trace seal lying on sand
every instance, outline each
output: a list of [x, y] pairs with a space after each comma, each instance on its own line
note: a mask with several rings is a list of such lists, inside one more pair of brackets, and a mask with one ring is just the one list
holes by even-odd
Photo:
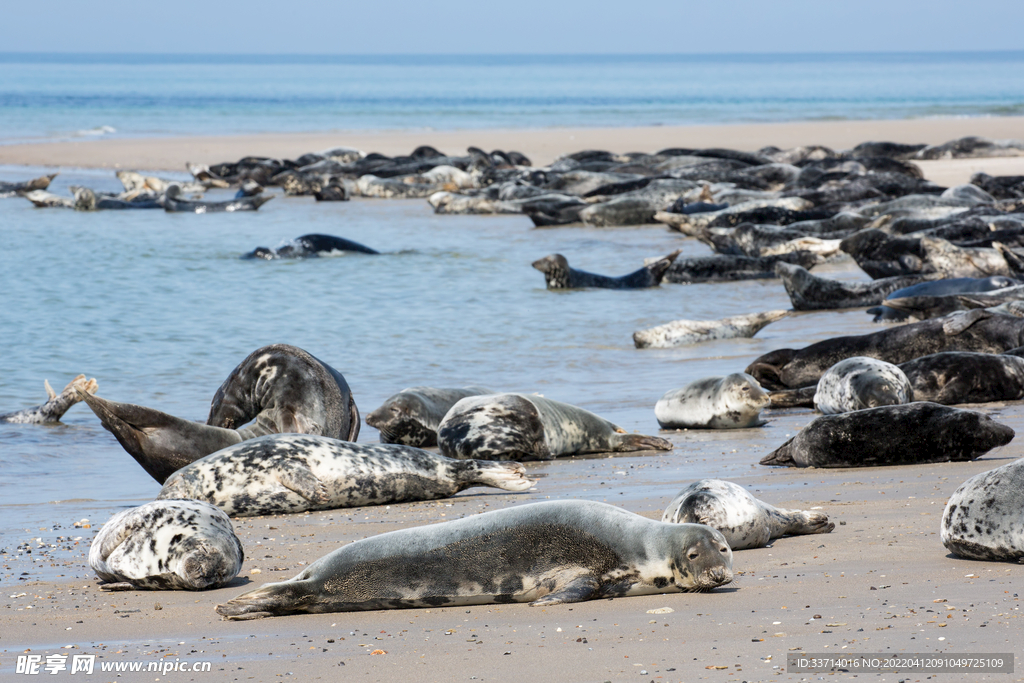
[[711, 590], [732, 580], [732, 552], [721, 533], [705, 525], [661, 523], [604, 503], [585, 501], [549, 501], [493, 511], [443, 523], [395, 531], [355, 541], [321, 558], [289, 581], [264, 585], [215, 608], [226, 619], [250, 619], [291, 614], [522, 602], [544, 606], [623, 596]]
[[627, 433], [620, 427], [582, 408], [532, 395], [506, 393], [465, 398], [456, 403], [442, 421], [438, 430], [438, 444], [442, 453], [447, 457], [522, 461], [545, 460], [577, 454], [650, 450], [672, 450], [672, 443], [662, 438]]
[[107, 522], [93, 540], [89, 555], [89, 564], [101, 579], [110, 583], [100, 586], [106, 590], [151, 589], [172, 589], [199, 590], [224, 586], [238, 574], [244, 559], [243, 549], [226, 514], [209, 503], [187, 500], [160, 500], [117, 513]]
[[380, 442], [420, 447], [437, 446], [437, 429], [446, 414], [459, 400], [467, 397], [495, 393], [483, 387], [447, 388], [437, 388], [421, 386], [408, 388], [390, 397], [378, 408], [366, 416], [366, 423], [380, 431]]
[[974, 476], [958, 487], [949, 500], [943, 513], [940, 534], [943, 545], [954, 554], [968, 559], [1024, 562], [1024, 458]]
[[[875, 316], [874, 322], [889, 322], [902, 321], [912, 317], [916, 320], [921, 320], [936, 316], [921, 313], [911, 308], [908, 298], [915, 301], [951, 297], [957, 294], [966, 294], [988, 292], [1002, 290], [1022, 284], [1019, 280], [1003, 276], [996, 276], [984, 278], [948, 278], [921, 283], [896, 290], [887, 295], [881, 306], [870, 308], [867, 312]], [[967, 306], [959, 306], [955, 309], [943, 311], [943, 314], [967, 308]], [[897, 307], [888, 305], [890, 300], [898, 300]]]
[[588, 287], [623, 289], [655, 287], [661, 284], [664, 275], [681, 251], [677, 250], [665, 257], [657, 260], [629, 274], [618, 277], [611, 277], [574, 269], [569, 266], [565, 257], [560, 254], [553, 254], [533, 262], [531, 266], [544, 273], [547, 289], [568, 289]]
[[161, 484], [175, 471], [209, 454], [248, 439], [275, 433], [313, 434], [354, 441], [358, 436], [360, 421], [358, 410], [344, 377], [328, 365], [297, 347], [277, 343], [254, 351], [231, 373], [214, 396], [206, 425], [179, 418], [145, 407], [108, 401], [83, 394], [83, 399], [128, 452]]
[[819, 417], [779, 448], [761, 460], [759, 464], [804, 467], [852, 467], [883, 466], [973, 460], [994, 448], [1009, 443], [1015, 435], [1013, 430], [981, 413], [944, 406], [928, 402], [917, 402], [903, 405], [888, 406]]
[[734, 483], [717, 479], [702, 479], [685, 487], [666, 507], [661, 521], [672, 523], [695, 523], [708, 525], [722, 533], [733, 551], [737, 550], [764, 547], [773, 539], [788, 535], [829, 533], [836, 527], [823, 512], [780, 509], [755, 498], [744, 488]]
[[1024, 398], [1024, 358], [1008, 355], [985, 353], [957, 352], [945, 352], [921, 357], [901, 364], [900, 368], [910, 380], [916, 399], [948, 405], [962, 403], [979, 403], [1008, 400], [1018, 400]]
[[775, 273], [782, 281], [794, 309], [799, 311], [836, 309], [878, 305], [887, 296], [893, 292], [926, 279], [941, 277], [936, 274], [926, 275], [916, 274], [885, 278], [866, 283], [843, 282], [815, 276], [799, 265], [782, 262], [774, 264]]
[[323, 254], [330, 254], [334, 252], [355, 252], [369, 254], [380, 254], [376, 250], [347, 239], [330, 235], [318, 234], [307, 234], [299, 237], [287, 244], [273, 249], [264, 247], [258, 247], [254, 250], [242, 256], [243, 259], [261, 259], [270, 260], [288, 258], [302, 258], [317, 257]]
[[6, 414], [0, 414], [0, 422], [27, 424], [42, 424], [58, 422], [70, 407], [82, 400], [78, 391], [89, 394], [94, 394], [99, 386], [95, 379], [86, 380], [86, 376], [80, 374], [71, 381], [62, 391], [59, 395], [53, 390], [48, 381], [44, 380], [44, 386], [49, 397], [46, 403], [30, 408]]
[[695, 381], [680, 389], [669, 391], [659, 399], [655, 407], [655, 416], [662, 429], [725, 429], [755, 427], [765, 424], [760, 418], [760, 412], [769, 405], [769, 396], [752, 377], [744, 373], [735, 373], [724, 377], [711, 377]]
[[737, 316], [712, 321], [678, 320], [656, 327], [638, 331], [633, 334], [635, 348], [667, 348], [695, 344], [700, 342], [731, 338], [752, 337], [766, 325], [789, 315], [789, 311], [776, 310], [760, 313]]
[[373, 444], [358, 444], [312, 435], [274, 434], [236, 444], [183, 467], [168, 478], [158, 497], [162, 499], [188, 498], [213, 503], [230, 516], [254, 516], [437, 499], [451, 496], [460, 491], [475, 486], [490, 486], [510, 491], [524, 491], [533, 484], [521, 464], [452, 459], [408, 446]]
[[816, 408], [824, 414], [836, 414], [877, 407], [909, 403], [915, 398], [909, 379], [896, 365], [868, 357], [855, 356], [839, 362], [827, 370], [818, 382], [813, 401]]
[[800, 349], [779, 349], [763, 355], [746, 368], [746, 372], [754, 377], [762, 386], [772, 390], [804, 387], [817, 382], [825, 371], [839, 361], [854, 356], [866, 356], [897, 364], [922, 356], [945, 351], [969, 351], [997, 353], [1024, 345], [1024, 320], [1012, 316], [995, 314], [981, 308], [941, 318], [903, 325], [864, 335], [836, 337], [824, 340]]

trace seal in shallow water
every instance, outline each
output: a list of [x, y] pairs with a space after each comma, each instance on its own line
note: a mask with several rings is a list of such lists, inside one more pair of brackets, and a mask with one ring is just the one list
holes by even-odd
[[128, 452], [161, 484], [176, 470], [209, 454], [248, 439], [275, 433], [313, 434], [354, 441], [358, 437], [360, 422], [358, 409], [342, 374], [298, 347], [276, 344], [257, 349], [234, 369], [214, 396], [206, 425], [179, 418], [145, 407], [108, 401], [94, 396], [83, 395], [83, 399]]
[[902, 370], [895, 365], [873, 358], [856, 356], [839, 362], [827, 370], [818, 382], [813, 401], [816, 408], [824, 414], [836, 414], [877, 407], [909, 403], [914, 400], [914, 394], [909, 380]]
[[399, 530], [355, 541], [323, 557], [289, 581], [266, 585], [216, 607], [218, 613], [229, 619], [249, 619], [290, 614], [521, 602], [542, 606], [621, 596], [709, 590], [732, 581], [732, 552], [721, 533], [705, 525], [660, 523], [607, 504], [587, 501], [551, 501], [498, 510], [438, 524]]
[[380, 252], [359, 243], [340, 237], [322, 234], [309, 234], [298, 237], [289, 243], [275, 248], [258, 247], [240, 258], [247, 259], [260, 259], [269, 260], [289, 258], [301, 258], [318, 257], [322, 254], [331, 254], [335, 252], [352, 252], [376, 255]]
[[707, 525], [723, 533], [732, 550], [764, 547], [773, 539], [788, 535], [830, 533], [835, 527], [826, 514], [814, 511], [780, 509], [755, 498], [744, 488], [734, 483], [717, 479], [702, 479], [685, 487], [666, 507], [661, 521], [672, 523], [695, 523]]
[[735, 373], [722, 377], [711, 377], [695, 381], [680, 389], [669, 391], [658, 400], [655, 407], [655, 416], [660, 426], [665, 429], [722, 429], [745, 428], [763, 425], [764, 421], [760, 419], [760, 412], [769, 405], [769, 398], [754, 378], [744, 373]]
[[89, 394], [94, 394], [98, 387], [95, 379], [86, 380], [84, 373], [75, 377], [58, 395], [45, 379], [44, 386], [49, 397], [46, 403], [22, 410], [0, 415], [0, 422], [27, 424], [43, 424], [59, 422], [62, 417], [70, 407], [82, 400], [78, 391]]
[[489, 486], [510, 491], [524, 491], [533, 484], [520, 463], [499, 463], [474, 460], [456, 460], [415, 448], [397, 445], [359, 444], [313, 435], [274, 434], [246, 441], [209, 455], [180, 469], [168, 478], [158, 497], [162, 499], [188, 498], [213, 503], [230, 516], [252, 516], [428, 500], [447, 497], [472, 486]]
[[187, 500], [160, 500], [117, 513], [106, 523], [92, 542], [89, 555], [89, 564], [101, 579], [110, 583], [101, 587], [107, 590], [124, 590], [133, 588], [201, 590], [225, 585], [235, 577], [241, 568], [244, 557], [243, 549], [226, 514], [209, 503]]
[[973, 460], [994, 448], [1009, 443], [1014, 437], [1014, 430], [979, 412], [959, 409], [928, 402], [918, 402], [908, 404], [867, 409], [836, 415], [825, 415], [814, 420], [794, 437], [760, 461], [761, 465], [778, 465], [798, 467], [850, 467], [883, 466]]
[[649, 450], [672, 450], [670, 441], [656, 437], [627, 433], [620, 427], [582, 408], [533, 395], [505, 393], [465, 398], [454, 405], [438, 427], [438, 444], [442, 453], [447, 457], [522, 461], [545, 460], [576, 454]]
[[448, 388], [438, 388], [419, 386], [405, 389], [389, 398], [378, 408], [366, 416], [366, 423], [380, 431], [380, 442], [420, 447], [437, 446], [437, 430], [441, 421], [454, 404], [465, 397], [495, 393], [482, 387]]
[[950, 498], [943, 514], [940, 537], [944, 546], [958, 556], [978, 560], [1013, 561], [1024, 563], [1024, 458], [974, 476], [959, 486]]
[[571, 268], [563, 254], [553, 254], [533, 262], [532, 267], [544, 273], [547, 289], [568, 289], [590, 287], [620, 289], [646, 288], [659, 286], [666, 272], [681, 252], [678, 250], [665, 257], [657, 260], [629, 274], [617, 277], [605, 276]]

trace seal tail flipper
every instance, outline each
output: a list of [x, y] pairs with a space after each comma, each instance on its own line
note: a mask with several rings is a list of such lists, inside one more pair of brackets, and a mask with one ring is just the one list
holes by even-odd
[[292, 461], [279, 463], [280, 470], [277, 474], [278, 483], [315, 504], [327, 504], [330, 499], [325, 483], [321, 480], [304, 464]]
[[763, 465], [780, 466], [797, 466], [791, 452], [795, 438], [794, 436], [777, 449], [760, 460], [759, 464]]
[[479, 460], [464, 461], [467, 467], [460, 481], [464, 489], [473, 486], [488, 486], [510, 491], [525, 491], [536, 483], [527, 477], [525, 467], [517, 462], [495, 462]]
[[627, 452], [649, 450], [672, 450], [674, 447], [671, 442], [663, 438], [638, 434], [621, 434], [617, 440], [614, 451], [617, 452]]
[[564, 587], [543, 597], [529, 603], [532, 607], [553, 605], [567, 603], [582, 602], [596, 597], [598, 582], [591, 576], [583, 576], [573, 580]]
[[681, 252], [681, 250], [676, 250], [665, 257], [645, 266], [650, 273], [653, 281], [656, 285], [661, 283], [667, 270], [669, 269]]
[[241, 441], [240, 435], [235, 431], [184, 420], [156, 410], [136, 405], [112, 402], [89, 394], [81, 389], [77, 389], [80, 396], [125, 449], [152, 476], [161, 484], [176, 470], [204, 456]]
[[771, 521], [771, 539], [787, 535], [800, 535], [830, 533], [835, 529], [835, 524], [829, 520], [828, 515], [822, 512], [774, 508], [774, 507], [763, 504], [768, 508]]
[[361, 425], [361, 419], [359, 411], [353, 396], [352, 396], [350, 391], [349, 396], [349, 415], [350, 423], [348, 435], [346, 440], [353, 442], [357, 441]]

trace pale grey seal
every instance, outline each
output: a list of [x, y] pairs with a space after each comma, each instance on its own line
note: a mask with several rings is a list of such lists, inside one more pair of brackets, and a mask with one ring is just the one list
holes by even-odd
[[638, 331], [633, 334], [635, 348], [668, 348], [694, 344], [707, 341], [742, 337], [747, 338], [752, 337], [766, 325], [789, 315], [789, 311], [777, 310], [767, 312], [736, 316], [711, 321], [677, 320], [656, 327]]
[[441, 388], [418, 386], [408, 388], [390, 397], [378, 408], [365, 416], [366, 423], [380, 431], [380, 442], [420, 447], [437, 446], [437, 429], [446, 414], [459, 400], [467, 397], [495, 393], [483, 387]]
[[883, 466], [973, 460], [994, 448], [1008, 443], [1015, 437], [1012, 429], [979, 412], [959, 409], [928, 402], [873, 408], [836, 415], [825, 415], [814, 420], [795, 436], [760, 461], [761, 465], [779, 465], [801, 467], [850, 467]]
[[360, 424], [359, 412], [347, 383], [341, 373], [299, 348], [281, 343], [257, 349], [235, 368], [215, 394], [206, 425], [175, 417], [150, 408], [114, 402], [83, 394], [83, 399], [128, 452], [161, 484], [176, 470], [206, 455], [248, 439], [275, 433], [313, 434], [354, 441], [358, 436]]
[[568, 455], [607, 452], [628, 452], [644, 450], [672, 450], [670, 441], [656, 437], [627, 433], [620, 427], [582, 408], [533, 395], [504, 393], [465, 398], [456, 403], [442, 421], [438, 430], [438, 442], [441, 452], [447, 457], [521, 461], [546, 460]]
[[746, 489], [732, 482], [716, 479], [702, 479], [687, 486], [668, 504], [662, 518], [663, 522], [704, 524], [716, 529], [724, 535], [732, 550], [764, 547], [773, 539], [788, 535], [830, 533], [835, 527], [826, 514], [814, 511], [780, 509], [753, 497]]
[[655, 287], [661, 284], [664, 275], [681, 251], [677, 250], [665, 257], [658, 259], [631, 273], [617, 277], [605, 276], [571, 268], [563, 254], [553, 254], [533, 262], [532, 267], [542, 272], [548, 289], [569, 289], [591, 287], [617, 289], [629, 289]]
[[734, 373], [724, 377], [716, 376], [695, 381], [680, 389], [669, 391], [658, 400], [655, 407], [655, 416], [660, 426], [665, 429], [722, 429], [745, 428], [763, 425], [764, 421], [760, 419], [760, 412], [769, 405], [769, 397], [753, 377], [744, 373]]
[[190, 500], [159, 500], [115, 514], [103, 527], [93, 540], [89, 554], [89, 564], [101, 579], [109, 583], [100, 587], [108, 590], [145, 589], [172, 589], [199, 590], [218, 587], [229, 583], [241, 569], [244, 557], [243, 549], [226, 514], [209, 503]]
[[86, 380], [85, 374], [81, 374], [76, 377], [58, 394], [53, 390], [48, 381], [44, 379], [44, 386], [49, 398], [46, 403], [22, 410], [0, 415], [0, 422], [27, 424], [42, 424], [58, 422], [70, 407], [82, 400], [78, 391], [89, 394], [94, 394], [98, 387], [95, 379]]
[[536, 503], [488, 512], [434, 525], [399, 530], [355, 541], [321, 558], [289, 581], [265, 585], [217, 607], [217, 612], [228, 619], [248, 619], [291, 614], [522, 602], [543, 606], [622, 596], [707, 591], [732, 581], [732, 553], [723, 535], [706, 525], [660, 523], [600, 502], [567, 500]]
[[958, 556], [978, 560], [1013, 561], [1024, 563], [1024, 458], [991, 470], [975, 475], [959, 486], [948, 501], [942, 517], [940, 536], [944, 546]]
[[510, 491], [524, 491], [532, 485], [521, 464], [487, 462], [476, 460], [456, 460], [408, 446], [376, 444], [359, 444], [313, 435], [275, 434], [245, 441], [202, 458], [180, 469], [168, 478], [158, 497], [162, 499], [187, 498], [213, 503], [230, 516], [253, 516], [436, 499], [447, 497], [472, 486], [489, 486]]
[[186, 200], [181, 198], [182, 189], [178, 184], [171, 184], [165, 192], [163, 207], [167, 212], [184, 212], [201, 214], [219, 212], [253, 211], [272, 199], [273, 195], [263, 193], [252, 196], [236, 198], [228, 201]]
[[819, 380], [813, 400], [815, 407], [824, 414], [836, 414], [877, 407], [910, 403], [915, 397], [909, 380], [900, 367], [874, 358], [855, 356], [838, 362], [826, 371]]

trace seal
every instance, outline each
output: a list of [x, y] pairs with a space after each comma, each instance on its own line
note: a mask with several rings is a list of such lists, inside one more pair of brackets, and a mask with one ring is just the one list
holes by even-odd
[[734, 373], [724, 377], [716, 376], [695, 381], [680, 389], [669, 391], [658, 400], [655, 407], [655, 416], [662, 429], [729, 429], [755, 427], [766, 423], [760, 419], [760, 412], [769, 405], [769, 397], [753, 377], [744, 373]]
[[836, 309], [878, 305], [893, 292], [930, 278], [938, 278], [937, 274], [925, 275], [917, 274], [884, 278], [865, 283], [844, 282], [815, 276], [799, 265], [783, 262], [774, 264], [775, 274], [782, 282], [795, 310], [799, 311]]
[[903, 325], [863, 335], [845, 336], [826, 339], [798, 350], [779, 349], [760, 356], [744, 370], [767, 389], [774, 390], [802, 387], [817, 383], [826, 370], [841, 360], [855, 356], [867, 356], [895, 364], [903, 363], [918, 357], [944, 351], [965, 351], [998, 353], [1024, 345], [1024, 320], [1013, 316], [997, 314], [983, 309], [975, 309], [941, 318]]
[[58, 174], [53, 174], [45, 175], [28, 181], [18, 182], [4, 182], [0, 181], [0, 198], [16, 196], [24, 196], [34, 191], [45, 191], [48, 187], [50, 183]]
[[1012, 429], [979, 412], [953, 408], [929, 402], [916, 402], [908, 404], [873, 408], [835, 415], [827, 415], [817, 418], [792, 438], [760, 461], [761, 465], [780, 465], [798, 467], [825, 467], [829, 468], [883, 466], [973, 460], [992, 449], [1009, 443], [1015, 437]]
[[721, 533], [705, 525], [669, 524], [652, 520], [605, 503], [567, 500], [527, 504], [431, 525], [394, 531], [350, 543], [314, 562], [291, 580], [262, 586], [215, 608], [226, 619], [239, 620], [291, 614], [525, 602], [538, 607], [604, 598], [680, 592], [705, 592], [732, 581], [732, 552]]
[[158, 499], [188, 498], [212, 503], [231, 516], [253, 516], [438, 499], [475, 486], [489, 486], [510, 491], [523, 491], [533, 485], [521, 464], [487, 462], [476, 460], [456, 460], [408, 446], [377, 444], [357, 444], [314, 435], [276, 434], [245, 441], [207, 456], [180, 469], [167, 479]]
[[48, 381], [44, 379], [44, 386], [49, 398], [46, 403], [22, 410], [4, 414], [0, 414], [0, 422], [24, 424], [46, 424], [59, 422], [68, 409], [81, 400], [79, 391], [89, 394], [93, 394], [97, 391], [98, 385], [95, 379], [86, 380], [85, 374], [79, 374], [58, 394], [53, 390]]
[[115, 514], [103, 527], [93, 541], [89, 553], [89, 564], [102, 580], [110, 583], [100, 586], [107, 590], [153, 589], [166, 590], [202, 590], [226, 585], [239, 573], [244, 559], [242, 544], [235, 534], [230, 520], [224, 512], [205, 502], [185, 500], [159, 500]]
[[838, 362], [826, 371], [819, 380], [813, 400], [816, 409], [825, 414], [836, 414], [871, 408], [909, 403], [915, 398], [910, 381], [901, 369], [895, 365], [869, 357], [856, 356]]
[[754, 258], [744, 256], [715, 254], [708, 256], [677, 259], [665, 274], [664, 282], [684, 284], [704, 282], [724, 282], [751, 279], [768, 279], [776, 277], [775, 268], [778, 263], [793, 263], [808, 269], [819, 262], [817, 255], [804, 251], [797, 251], [779, 255]]
[[474, 386], [462, 388], [438, 388], [419, 386], [407, 388], [390, 397], [378, 408], [367, 415], [365, 419], [367, 424], [379, 430], [381, 443], [400, 444], [418, 447], [437, 446], [437, 429], [446, 414], [459, 400], [467, 397], [495, 393], [489, 389]]
[[258, 348], [236, 367], [217, 391], [213, 399], [206, 425], [179, 418], [142, 406], [114, 402], [80, 393], [83, 399], [128, 452], [161, 484], [175, 471], [209, 454], [245, 440], [276, 433], [312, 434], [354, 441], [358, 436], [360, 424], [359, 412], [346, 381], [338, 371], [301, 349], [284, 343]]
[[439, 425], [438, 442], [441, 452], [448, 457], [524, 461], [545, 460], [577, 454], [650, 450], [671, 450], [674, 446], [665, 439], [637, 434], [628, 434], [620, 427], [582, 408], [533, 395], [507, 393], [464, 398], [455, 404]]
[[166, 188], [163, 208], [168, 212], [186, 212], [199, 214], [217, 212], [254, 211], [273, 198], [273, 195], [261, 193], [256, 195], [237, 198], [227, 201], [218, 202], [202, 200], [192, 201], [181, 199], [182, 188], [175, 183]]
[[[870, 308], [867, 312], [874, 315], [874, 322], [904, 321], [909, 319], [922, 320], [960, 310], [967, 307], [959, 306], [945, 311], [941, 305], [935, 308], [934, 303], [944, 303], [950, 299], [957, 301], [955, 295], [998, 291], [1016, 287], [1024, 283], [1009, 277], [997, 276], [985, 278], [948, 278], [926, 282], [899, 289], [889, 294], [880, 306]], [[895, 306], [889, 305], [890, 300], [895, 300]]]
[[655, 327], [635, 332], [632, 337], [636, 348], [669, 348], [694, 344], [708, 341], [733, 338], [750, 338], [767, 325], [789, 315], [790, 311], [780, 310], [730, 317], [713, 321], [679, 320]]
[[309, 234], [298, 237], [290, 242], [276, 248], [258, 247], [251, 252], [243, 255], [242, 259], [260, 259], [269, 260], [289, 258], [307, 258], [346, 252], [354, 252], [368, 254], [379, 254], [380, 252], [356, 242], [339, 237], [322, 234]]
[[1024, 399], [1024, 358], [1010, 355], [966, 352], [944, 352], [921, 357], [900, 365], [901, 369], [910, 380], [916, 399], [930, 401], [947, 405], [963, 403], [980, 403]]
[[564, 256], [556, 253], [533, 262], [532, 267], [544, 273], [547, 289], [571, 289], [589, 287], [617, 289], [630, 289], [655, 287], [661, 284], [664, 275], [682, 250], [677, 250], [672, 253], [626, 275], [618, 277], [609, 277], [571, 268]]
[[960, 485], [949, 499], [943, 514], [940, 532], [941, 541], [950, 552], [961, 557], [977, 560], [1024, 562], [1024, 458], [992, 470], [975, 475]]
[[764, 547], [772, 540], [783, 536], [828, 533], [836, 527], [823, 512], [780, 509], [753, 497], [746, 489], [732, 482], [716, 479], [702, 479], [684, 487], [665, 509], [662, 521], [670, 523], [695, 523], [708, 525], [722, 533], [733, 550]]

